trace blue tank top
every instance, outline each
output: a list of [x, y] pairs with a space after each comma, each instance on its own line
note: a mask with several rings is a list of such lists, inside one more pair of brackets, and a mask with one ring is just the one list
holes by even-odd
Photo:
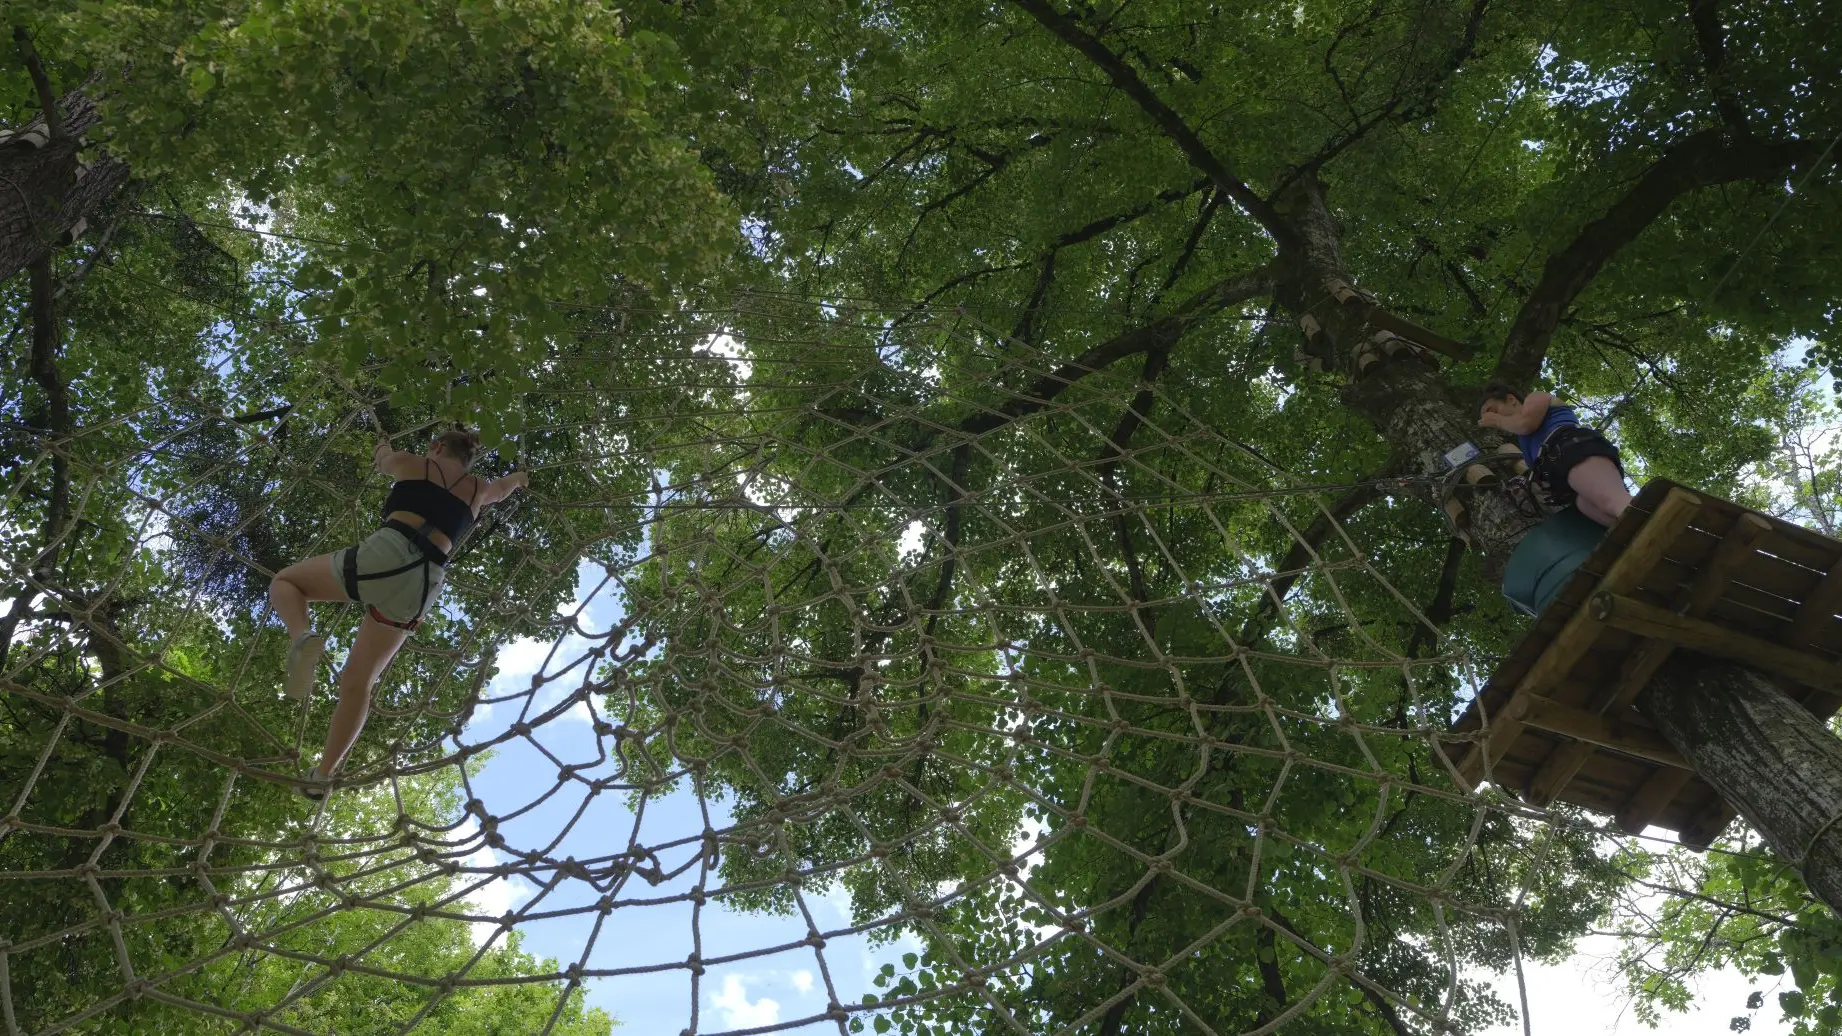
[[1518, 434], [1516, 437], [1525, 461], [1532, 467], [1536, 466], [1540, 450], [1554, 431], [1562, 427], [1579, 425], [1577, 414], [1572, 407], [1561, 405], [1549, 406], [1540, 426], [1534, 432], [1527, 434]]

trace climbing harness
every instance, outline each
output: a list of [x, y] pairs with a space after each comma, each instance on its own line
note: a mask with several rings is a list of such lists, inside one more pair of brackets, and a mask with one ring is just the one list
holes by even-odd
[[375, 605], [367, 605], [368, 616], [382, 624], [406, 631], [414, 631], [419, 625], [426, 607], [431, 584], [429, 569], [431, 565], [444, 570], [449, 556], [430, 540], [422, 527], [414, 526], [397, 519], [389, 519], [383, 526], [400, 534], [419, 550], [422, 556], [408, 563], [386, 571], [363, 573], [358, 572], [358, 548], [349, 549], [344, 554], [342, 572], [345, 591], [353, 602], [362, 602], [358, 585], [364, 581], [386, 579], [420, 567], [422, 578], [421, 602], [414, 617], [404, 623], [384, 616]]

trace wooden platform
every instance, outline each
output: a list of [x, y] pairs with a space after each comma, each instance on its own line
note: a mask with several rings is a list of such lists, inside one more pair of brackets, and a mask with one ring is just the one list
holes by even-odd
[[1558, 799], [1614, 816], [1622, 829], [1635, 833], [1652, 824], [1677, 831], [1683, 844], [1705, 848], [1735, 815], [1631, 704], [1673, 650], [1690, 650], [1742, 662], [1769, 674], [1821, 719], [1829, 719], [1842, 701], [1842, 542], [1657, 479], [1649, 484], [1538, 619], [1456, 724], [1448, 750], [1471, 786], [1487, 780], [1541, 806]]

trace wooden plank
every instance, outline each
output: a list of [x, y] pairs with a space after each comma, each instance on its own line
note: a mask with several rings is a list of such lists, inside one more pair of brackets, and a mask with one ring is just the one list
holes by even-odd
[[1616, 822], [1623, 831], [1632, 834], [1640, 834], [1654, 823], [1662, 812], [1693, 779], [1693, 774], [1689, 770], [1672, 767], [1660, 767], [1629, 798], [1622, 809], [1616, 815]]
[[[1521, 724], [1515, 717], [1518, 700], [1541, 694], [1565, 677], [1600, 634], [1600, 624], [1586, 608], [1574, 613], [1517, 684], [1505, 705], [1502, 717], [1490, 717], [1489, 728], [1483, 739], [1475, 742], [1460, 763], [1460, 774], [1473, 786], [1521, 733]], [[1674, 487], [1609, 567], [1598, 585], [1602, 592], [1623, 593], [1636, 587], [1665, 554], [1701, 508], [1702, 498]]]
[[1723, 626], [1775, 641], [1781, 638], [1791, 622], [1789, 613], [1777, 614], [1751, 607], [1732, 597], [1722, 599], [1702, 617]]
[[1816, 690], [1811, 690], [1803, 700], [1804, 706], [1820, 720], [1826, 721], [1833, 717], [1842, 706], [1842, 695], [1835, 692]]
[[[1797, 603], [1808, 597], [1821, 577], [1821, 573], [1797, 566], [1764, 552], [1762, 545], [1741, 572], [1735, 574], [1732, 584], [1745, 587], [1751, 594], [1785, 602], [1784, 606], [1794, 611]], [[1658, 564], [1644, 584], [1646, 588], [1660, 589], [1692, 584], [1695, 572], [1701, 567], [1700, 562], [1689, 562], [1673, 554]]]
[[1612, 718], [1594, 711], [1567, 706], [1546, 698], [1532, 697], [1523, 700], [1522, 712], [1508, 714], [1526, 725], [1662, 765], [1687, 768], [1687, 761], [1655, 730]]
[[1823, 690], [1842, 690], [1842, 665], [1704, 620], [1683, 616], [1604, 590], [1593, 598], [1591, 611], [1601, 622], [1633, 633], [1687, 647], [1699, 653], [1734, 661]]
[[[1545, 806], [1560, 796], [1562, 791], [1596, 750], [1590, 741], [1573, 741], [1560, 747], [1545, 760], [1532, 776], [1525, 789], [1525, 800], [1532, 804]], [[1649, 641], [1626, 657], [1626, 666], [1614, 686], [1613, 695], [1621, 693], [1623, 687], [1640, 678], [1646, 682], [1655, 670], [1654, 658], [1666, 656], [1670, 646], [1656, 641]]]
[[1577, 777], [1565, 790], [1560, 800], [1583, 806], [1608, 816], [1616, 815], [1629, 794], [1629, 789], [1640, 785], [1654, 768], [1653, 764], [1609, 752], [1600, 752], [1593, 755]]
[[1798, 609], [1783, 637], [1783, 643], [1797, 648], [1813, 642], [1818, 632], [1825, 626], [1834, 622], [1837, 610], [1842, 607], [1842, 564], [1838, 564], [1827, 571]]
[[[1765, 517], [1749, 512], [1740, 515], [1688, 587], [1678, 592], [1677, 607], [1689, 616], [1701, 616], [1721, 598], [1736, 573], [1742, 571], [1756, 555], [1757, 547], [1774, 528]], [[1594, 706], [1601, 713], [1617, 713], [1633, 702], [1674, 650], [1667, 642], [1651, 641], [1631, 654], [1615, 686]], [[1590, 738], [1558, 748], [1536, 772], [1528, 784], [1528, 801], [1541, 806], [1553, 801], [1594, 751]], [[1620, 825], [1636, 824], [1640, 832], [1689, 780], [1685, 764], [1676, 763], [1677, 769], [1653, 775], [1619, 814]]]
[[1842, 562], [1842, 543], [1788, 522], [1774, 521], [1775, 534], [1772, 553], [1808, 568], [1826, 572]]

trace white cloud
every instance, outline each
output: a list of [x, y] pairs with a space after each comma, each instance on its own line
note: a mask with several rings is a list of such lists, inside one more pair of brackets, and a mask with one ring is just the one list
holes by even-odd
[[576, 722], [586, 725], [593, 725], [594, 717], [585, 701], [577, 700], [560, 718], [564, 722]]
[[741, 380], [747, 380], [752, 374], [752, 364], [747, 347], [733, 336], [726, 333], [713, 335], [705, 342], [705, 349], [711, 354], [728, 359]]
[[[471, 912], [497, 917], [527, 901], [535, 892], [535, 887], [517, 876], [495, 878], [468, 894], [467, 901], [474, 907]], [[488, 868], [496, 866], [501, 862], [495, 850], [483, 843], [463, 860], [464, 865], [471, 867]], [[476, 946], [483, 945], [498, 928], [497, 923], [476, 921], [470, 924], [470, 938]], [[469, 816], [458, 832], [465, 839], [477, 838], [481, 832], [476, 819]], [[463, 880], [477, 880], [477, 875], [463, 875]]]
[[[1664, 1011], [1661, 1029], [1653, 1030], [1637, 1020], [1611, 962], [1618, 949], [1617, 939], [1609, 936], [1589, 936], [1577, 945], [1574, 957], [1552, 965], [1526, 960], [1524, 966], [1532, 1032], [1593, 1032], [1616, 1036], [1636, 1036], [1660, 1031], [1692, 1036], [1721, 1036], [1729, 1031], [1729, 1019], [1738, 1016], [1751, 1016], [1753, 1036], [1788, 1036], [1792, 1028], [1777, 1011], [1775, 979], [1748, 980], [1731, 967], [1694, 977], [1688, 984], [1693, 996], [1689, 1010], [1680, 1014]], [[1497, 981], [1497, 994], [1513, 1005], [1521, 1000], [1513, 970]], [[1750, 1013], [1744, 1006], [1746, 997], [1755, 988], [1767, 989], [1766, 1008]], [[1520, 1019], [1484, 1031], [1489, 1036], [1519, 1036], [1524, 1030]]]
[[498, 673], [493, 682], [520, 680], [538, 673], [549, 655], [552, 646], [551, 642], [530, 638], [521, 638], [502, 644], [496, 659]]
[[801, 969], [792, 973], [791, 981], [797, 992], [804, 994], [810, 993], [814, 985], [814, 976], [809, 970]]
[[748, 1028], [774, 1024], [778, 1022], [780, 1005], [775, 1000], [764, 997], [752, 1002], [748, 999], [743, 978], [735, 975], [725, 976], [721, 991], [710, 998], [711, 1005], [724, 1013], [725, 1024], [732, 1028]]
[[911, 522], [904, 530], [898, 544], [899, 557], [906, 560], [918, 555], [921, 551], [924, 543], [925, 527], [921, 521], [917, 520]]

